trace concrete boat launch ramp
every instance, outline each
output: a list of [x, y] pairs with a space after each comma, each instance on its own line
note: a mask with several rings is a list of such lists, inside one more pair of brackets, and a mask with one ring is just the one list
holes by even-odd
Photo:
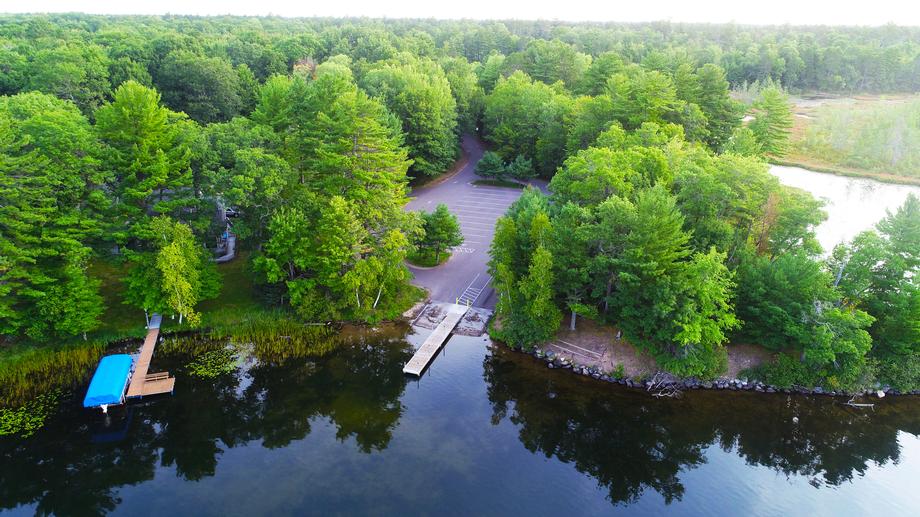
[[447, 313], [445, 317], [438, 326], [433, 331], [419, 348], [411, 359], [403, 368], [403, 372], [416, 376], [420, 376], [435, 356], [456, 326], [466, 313], [469, 307], [465, 305], [455, 304], [450, 304], [447, 309]]

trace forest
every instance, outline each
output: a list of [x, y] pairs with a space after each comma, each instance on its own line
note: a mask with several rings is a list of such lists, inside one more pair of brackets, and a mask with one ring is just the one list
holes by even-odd
[[[833, 250], [821, 250], [813, 230], [825, 217], [820, 202], [803, 192], [781, 186], [767, 171], [765, 157], [785, 154], [792, 122], [788, 91], [903, 92], [920, 90], [920, 29], [589, 24], [510, 22], [91, 16], [71, 15], [0, 17], [0, 333], [8, 342], [43, 344], [85, 338], [103, 327], [107, 308], [94, 264], [118, 264], [124, 304], [143, 311], [175, 315], [182, 324], [201, 326], [201, 302], [227, 295], [209, 250], [226, 228], [220, 215], [229, 207], [240, 212], [233, 225], [262, 305], [286, 311], [303, 321], [379, 321], [397, 316], [416, 298], [404, 260], [420, 248], [434, 248], [425, 215], [403, 211], [410, 185], [448, 170], [460, 155], [459, 135], [478, 132], [493, 149], [484, 160], [494, 175], [546, 178], [551, 195], [528, 189], [497, 226], [490, 267], [500, 299], [498, 339], [527, 348], [553, 335], [566, 313], [620, 326], [629, 341], [654, 356], [661, 367], [683, 376], [714, 377], [724, 369], [726, 344], [755, 343], [784, 354], [764, 374], [779, 383], [858, 387], [882, 378], [904, 390], [920, 387], [920, 202], [914, 197], [872, 230]], [[757, 82], [759, 94], [747, 104], [731, 92]]]

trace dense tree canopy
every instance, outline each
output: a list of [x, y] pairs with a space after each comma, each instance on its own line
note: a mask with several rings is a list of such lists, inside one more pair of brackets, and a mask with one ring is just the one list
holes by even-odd
[[102, 308], [97, 281], [87, 277], [86, 266], [90, 253], [89, 244], [99, 236], [98, 214], [105, 206], [103, 196], [95, 189], [106, 178], [100, 167], [100, 151], [88, 121], [73, 104], [44, 94], [33, 92], [0, 99], [0, 294], [0, 334], [25, 334], [34, 339], [44, 339], [85, 333], [95, 327]]
[[412, 160], [412, 170], [420, 174], [435, 175], [448, 169], [457, 155], [457, 104], [451, 93], [451, 85], [443, 71], [436, 63], [407, 57], [405, 63], [380, 63], [365, 74], [360, 83], [371, 96], [378, 97], [390, 111], [400, 119]]
[[[41, 342], [94, 330], [104, 307], [89, 264], [129, 261], [124, 299], [138, 309], [156, 310], [198, 324], [199, 302], [219, 292], [207, 247], [230, 228], [238, 238], [265, 298], [310, 320], [379, 320], [397, 313], [410, 294], [404, 257], [417, 246], [455, 247], [459, 233], [445, 209], [423, 219], [406, 211], [408, 175], [436, 175], [456, 160], [460, 134], [478, 132], [492, 148], [476, 166], [485, 177], [526, 180], [538, 175], [549, 181], [550, 196], [529, 188], [497, 224], [490, 266], [497, 290], [502, 339], [526, 347], [551, 339], [565, 314], [613, 325], [671, 372], [705, 377], [720, 374], [727, 341], [752, 341], [792, 357], [798, 368], [839, 385], [853, 385], [880, 364], [913, 364], [918, 354], [918, 203], [914, 197], [876, 227], [824, 256], [813, 229], [825, 219], [821, 203], [804, 192], [782, 186], [767, 171], [763, 155], [782, 156], [793, 121], [787, 93], [813, 90], [899, 92], [920, 89], [920, 32], [911, 28], [772, 28], [654, 24], [631, 25], [512, 22], [21, 15], [0, 22], [0, 335]], [[894, 143], [870, 148], [849, 144], [850, 159], [912, 167], [910, 144]], [[893, 117], [879, 117], [871, 143], [891, 138]], [[811, 145], [828, 152], [829, 142], [813, 135]]]

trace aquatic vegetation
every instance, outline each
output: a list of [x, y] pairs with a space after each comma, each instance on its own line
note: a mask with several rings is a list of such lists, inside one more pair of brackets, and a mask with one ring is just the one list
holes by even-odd
[[27, 346], [17, 347], [4, 352], [0, 365], [0, 406], [11, 407], [19, 405], [53, 389], [73, 386], [87, 379], [93, 373], [93, 368], [105, 350], [105, 346], [100, 342], [91, 342], [52, 348]]
[[239, 363], [239, 356], [235, 354], [233, 350], [225, 347], [224, 349], [212, 350], [198, 356], [186, 365], [188, 372], [192, 375], [204, 378], [215, 378], [228, 373], [234, 372]]
[[322, 356], [333, 350], [337, 346], [335, 329], [331, 326], [306, 324], [296, 320], [285, 314], [279, 312], [258, 314], [247, 318], [234, 325], [212, 331], [212, 337], [227, 337], [238, 347], [248, 348], [252, 355], [263, 362], [278, 363], [296, 357]]
[[23, 437], [30, 436], [43, 426], [47, 418], [57, 406], [63, 392], [59, 389], [55, 389], [47, 393], [39, 395], [30, 401], [18, 407], [12, 408], [0, 408], [0, 436], [9, 435], [19, 435]]
[[[341, 342], [334, 326], [305, 324], [282, 312], [273, 312], [255, 313], [233, 323], [228, 323], [213, 327], [206, 333], [186, 333], [165, 338], [159, 346], [158, 352], [169, 355], [186, 353], [195, 357], [195, 367], [203, 367], [203, 372], [217, 366], [220, 361], [228, 361], [226, 353], [240, 360], [253, 356], [261, 362], [278, 364], [293, 358], [322, 356], [334, 350]], [[213, 377], [221, 374], [210, 375], [195, 371], [194, 374], [206, 377]], [[204, 363], [196, 363], [200, 360], [209, 361], [206, 367]]]

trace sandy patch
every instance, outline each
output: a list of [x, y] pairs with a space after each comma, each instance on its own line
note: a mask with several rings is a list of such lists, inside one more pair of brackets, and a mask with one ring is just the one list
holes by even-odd
[[[634, 378], [652, 374], [659, 370], [654, 358], [635, 347], [624, 338], [616, 339], [620, 329], [612, 326], [604, 326], [584, 318], [578, 318], [575, 332], [570, 330], [567, 317], [554, 341], [540, 347], [545, 351], [551, 351], [577, 364], [596, 367], [603, 372], [612, 372], [622, 364], [626, 375]], [[741, 371], [770, 361], [773, 355], [771, 351], [755, 345], [747, 344], [727, 345], [728, 359], [727, 371], [721, 377], [737, 378]]]
[[617, 339], [619, 328], [608, 326], [603, 326], [585, 318], [577, 318], [575, 331], [570, 330], [567, 316], [556, 336], [556, 340], [543, 346], [543, 351], [551, 351], [567, 358], [574, 363], [597, 367], [604, 372], [612, 372], [621, 364], [627, 376], [636, 377], [657, 372], [657, 367], [653, 358], [635, 347], [624, 338]]

